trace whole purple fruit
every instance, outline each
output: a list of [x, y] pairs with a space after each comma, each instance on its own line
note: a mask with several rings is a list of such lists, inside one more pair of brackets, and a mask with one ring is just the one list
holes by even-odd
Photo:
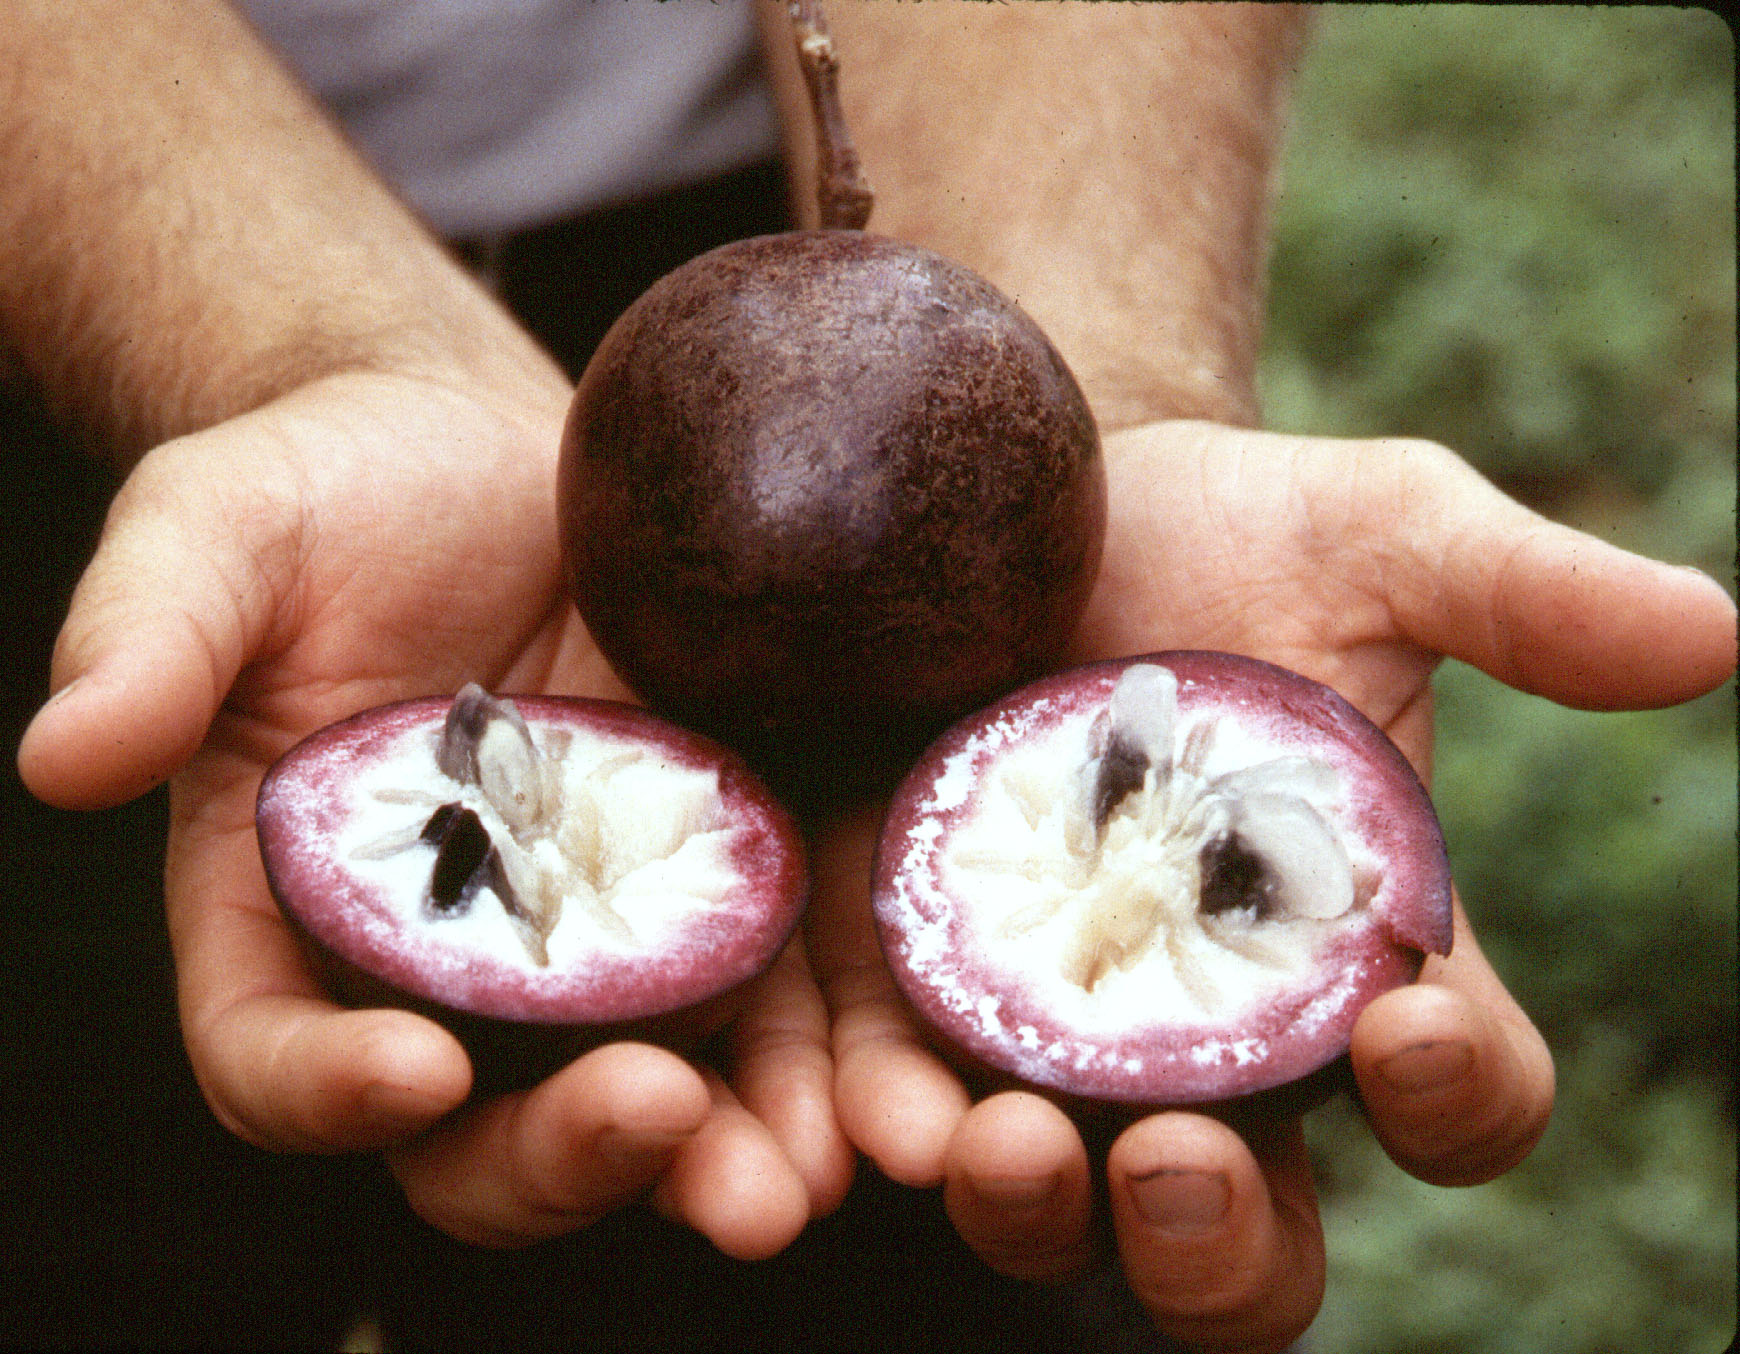
[[1306, 1103], [1336, 1082], [1358, 1013], [1377, 995], [1417, 978], [1426, 954], [1450, 951], [1453, 898], [1444, 841], [1424, 786], [1387, 736], [1330, 688], [1267, 663], [1227, 653], [1176, 651], [1087, 665], [1049, 675], [959, 722], [931, 746], [893, 797], [876, 855], [871, 900], [890, 970], [915, 1011], [964, 1062], [1074, 1101], [1135, 1106]]
[[1096, 575], [1105, 523], [1105, 484], [1097, 431], [1080, 389], [1058, 353], [1029, 317], [976, 273], [925, 249], [854, 230], [818, 230], [757, 237], [707, 252], [659, 281], [612, 327], [581, 379], [565, 429], [559, 472], [559, 524], [568, 584], [595, 641], [621, 677], [658, 711], [734, 746], [790, 794], [851, 784], [908, 757], [950, 720], [1052, 665], [1069, 637]]

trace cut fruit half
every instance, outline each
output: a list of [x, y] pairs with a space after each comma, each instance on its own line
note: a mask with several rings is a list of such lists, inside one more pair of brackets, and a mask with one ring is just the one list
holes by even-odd
[[453, 699], [425, 698], [371, 709], [312, 734], [277, 761], [259, 788], [256, 823], [268, 880], [279, 906], [311, 943], [339, 994], [355, 1002], [405, 1004], [453, 1024], [473, 1019], [567, 1028], [613, 1027], [688, 1012], [740, 986], [769, 965], [797, 923], [808, 889], [801, 839], [791, 818], [732, 752], [630, 705], [577, 698], [529, 696], [500, 700], [471, 685]]
[[1402, 754], [1377, 727], [1327, 687], [1263, 662], [1231, 654], [1181, 651], [1090, 665], [1044, 678], [956, 725], [927, 751], [893, 799], [878, 846], [872, 889], [876, 924], [895, 978], [915, 1010], [953, 1047], [981, 1065], [1077, 1098], [1156, 1105], [1223, 1102], [1299, 1082], [1344, 1055], [1356, 1015], [1377, 994], [1416, 979], [1426, 952], [1449, 952], [1452, 910], [1449, 870], [1441, 834], [1425, 790]]

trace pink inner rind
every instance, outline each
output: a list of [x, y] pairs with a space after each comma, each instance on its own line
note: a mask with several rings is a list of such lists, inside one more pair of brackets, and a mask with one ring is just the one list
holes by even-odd
[[332, 853], [344, 807], [340, 789], [347, 773], [416, 726], [438, 726], [451, 703], [443, 696], [379, 707], [318, 731], [281, 757], [261, 784], [255, 818], [268, 880], [279, 906], [302, 932], [344, 962], [405, 994], [454, 1010], [519, 1022], [576, 1025], [615, 1023], [685, 1009], [742, 983], [765, 969], [794, 928], [807, 897], [808, 881], [800, 835], [790, 817], [734, 754], [713, 742], [627, 704], [581, 698], [518, 696], [512, 701], [531, 725], [565, 723], [649, 743], [678, 766], [718, 769], [720, 791], [735, 829], [730, 856], [743, 883], [652, 956], [596, 952], [586, 962], [561, 969], [536, 969], [442, 947], [438, 922], [404, 925], [400, 912]]
[[[1177, 651], [1094, 664], [1039, 680], [950, 729], [933, 743], [893, 796], [873, 866], [872, 897], [879, 933], [894, 976], [913, 1007], [951, 1042], [985, 1063], [1036, 1084], [1099, 1100], [1190, 1104], [1252, 1093], [1298, 1080], [1343, 1054], [1357, 1013], [1379, 993], [1416, 979], [1425, 953], [1450, 951], [1452, 907], [1447, 856], [1430, 800], [1413, 769], [1386, 735], [1331, 689], [1259, 660], [1202, 651]], [[1155, 1023], [1104, 1035], [1067, 1031], [1020, 977], [990, 966], [962, 940], [963, 924], [951, 915], [939, 880], [937, 847], [972, 809], [980, 774], [1001, 751], [1070, 717], [1103, 707], [1122, 669], [1137, 662], [1159, 662], [1178, 675], [1180, 711], [1211, 706], [1236, 713], [1249, 729], [1285, 732], [1287, 746], [1327, 759], [1343, 771], [1352, 819], [1386, 865], [1384, 884], [1361, 925], [1339, 938], [1322, 966], [1325, 981], [1237, 1019], [1236, 1027]], [[945, 930], [915, 946], [905, 908]]]

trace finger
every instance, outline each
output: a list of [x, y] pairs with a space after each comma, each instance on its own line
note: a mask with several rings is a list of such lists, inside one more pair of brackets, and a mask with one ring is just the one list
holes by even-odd
[[1473, 663], [1505, 683], [1574, 707], [1601, 709], [1644, 708], [1678, 703], [1715, 687], [1735, 669], [1736, 607], [1718, 584], [1702, 572], [1639, 557], [1584, 533], [1550, 522], [1506, 497], [1453, 454], [1428, 443], [1372, 443], [1355, 471], [1378, 496], [1394, 526], [1384, 535], [1394, 546], [1369, 552], [1368, 561], [1403, 633], [1421, 645]]
[[1141, 1121], [1120, 1135], [1108, 1157], [1111, 1209], [1126, 1278], [1162, 1332], [1204, 1351], [1237, 1350], [1244, 1354], [1281, 1350], [1303, 1333], [1321, 1305], [1325, 1273], [1324, 1247], [1307, 1158], [1297, 1121], [1278, 1126], [1251, 1149], [1226, 1125], [1200, 1115], [1167, 1112]]
[[166, 865], [167, 913], [185, 1043], [196, 1076], [219, 1121], [247, 1140], [276, 1150], [369, 1150], [420, 1131], [464, 1101], [472, 1083], [470, 1063], [454, 1037], [431, 1022], [402, 1011], [342, 1011], [323, 996], [301, 950], [269, 896], [254, 841], [246, 783], [202, 805], [196, 822], [181, 786], [171, 800], [175, 827]]
[[992, 1268], [1014, 1278], [1036, 1281], [1059, 1281], [1079, 1274], [1088, 1266], [1093, 1250], [1090, 1234], [1092, 1191], [1087, 1155], [1080, 1137], [1063, 1111], [1035, 1094], [1008, 1091], [981, 1102], [962, 1120], [948, 1147], [943, 1202], [960, 1237]]
[[832, 985], [838, 995], [834, 1028], [836, 1105], [840, 1123], [848, 1139], [893, 1180], [917, 1187], [931, 1187], [944, 1180], [947, 1145], [972, 1103], [959, 1078], [926, 1048], [894, 993], [865, 991], [875, 981], [860, 974]]
[[765, 1125], [806, 1185], [811, 1217], [832, 1212], [844, 1199], [853, 1177], [854, 1155], [838, 1123], [833, 1103], [833, 1066], [827, 1010], [810, 975], [802, 944], [794, 940], [756, 987], [732, 1028], [732, 1087], [744, 1108]]
[[487, 1101], [441, 1124], [422, 1138], [388, 1151], [387, 1158], [412, 1207], [428, 1222], [466, 1242], [492, 1246], [521, 1245], [569, 1232], [641, 1197], [671, 1166], [684, 1146], [702, 1129], [711, 1111], [709, 1093], [699, 1074], [673, 1053], [644, 1044], [618, 1043], [593, 1050], [531, 1090]]
[[815, 856], [815, 894], [807, 932], [812, 964], [832, 1019], [835, 1106], [840, 1126], [849, 1140], [893, 1180], [918, 1187], [934, 1186], [944, 1180], [947, 1146], [972, 1103], [960, 1080], [924, 1045], [923, 1036], [890, 977], [874, 932], [868, 897], [871, 859], [879, 813], [870, 807], [829, 826], [819, 834]]
[[659, 1211], [696, 1229], [729, 1257], [745, 1261], [771, 1258], [795, 1240], [810, 1217], [809, 1188], [768, 1127], [746, 1109], [718, 1077], [706, 1078], [712, 1097], [711, 1113], [698, 1131], [684, 1143], [652, 1195]]
[[408, 1013], [389, 1010], [346, 1011], [316, 997], [261, 995], [236, 1002], [188, 1036], [190, 1058], [202, 1090], [220, 1122], [243, 1139], [272, 1150], [306, 1152], [375, 1150], [421, 1133], [464, 1101], [471, 1087], [471, 1065], [455, 1039], [438, 1025]]
[[[239, 669], [262, 643], [294, 570], [268, 558], [284, 547], [284, 535], [255, 522], [253, 530], [237, 530], [238, 506], [226, 503], [236, 486], [220, 473], [191, 473], [184, 467], [203, 458], [204, 439], [197, 436], [164, 446], [145, 459], [117, 496], [93, 558], [76, 589], [56, 645], [51, 680], [55, 693], [28, 728], [17, 755], [21, 774], [33, 793], [62, 808], [101, 808], [127, 801], [163, 781], [193, 755]], [[257, 496], [250, 516], [260, 516]]]
[[1554, 1063], [1544, 1041], [1504, 988], [1479, 950], [1461, 911], [1451, 956], [1431, 964], [1420, 983], [1385, 994], [1365, 1008], [1352, 1034], [1352, 1063], [1363, 1103], [1375, 1135], [1399, 1166], [1421, 1179], [1436, 1185], [1470, 1185], [1492, 1180], [1518, 1164], [1539, 1141], [1550, 1116], [1554, 1095]]

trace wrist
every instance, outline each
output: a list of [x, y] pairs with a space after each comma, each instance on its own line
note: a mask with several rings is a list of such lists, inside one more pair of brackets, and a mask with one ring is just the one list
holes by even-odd
[[[1180, 416], [1246, 424], [1256, 422], [1255, 371], [1264, 299], [1269, 201], [1290, 73], [1303, 44], [1307, 15], [1289, 5], [893, 5], [853, 4], [830, 10], [848, 119], [877, 197], [871, 229], [928, 245], [974, 268], [1015, 299], [1045, 329], [1080, 381], [1104, 431]], [[806, 170], [801, 142], [793, 142], [794, 170]], [[786, 78], [788, 121], [798, 103]]]
[[176, 0], [86, 0], [76, 7], [26, 0], [0, 29], [0, 60], [14, 69], [14, 96], [0, 110], [0, 304], [0, 341], [56, 413], [126, 464], [157, 442], [222, 421], [322, 378], [348, 372], [381, 372], [534, 388], [553, 377], [537, 348], [376, 178], [249, 30], [225, 6]]

